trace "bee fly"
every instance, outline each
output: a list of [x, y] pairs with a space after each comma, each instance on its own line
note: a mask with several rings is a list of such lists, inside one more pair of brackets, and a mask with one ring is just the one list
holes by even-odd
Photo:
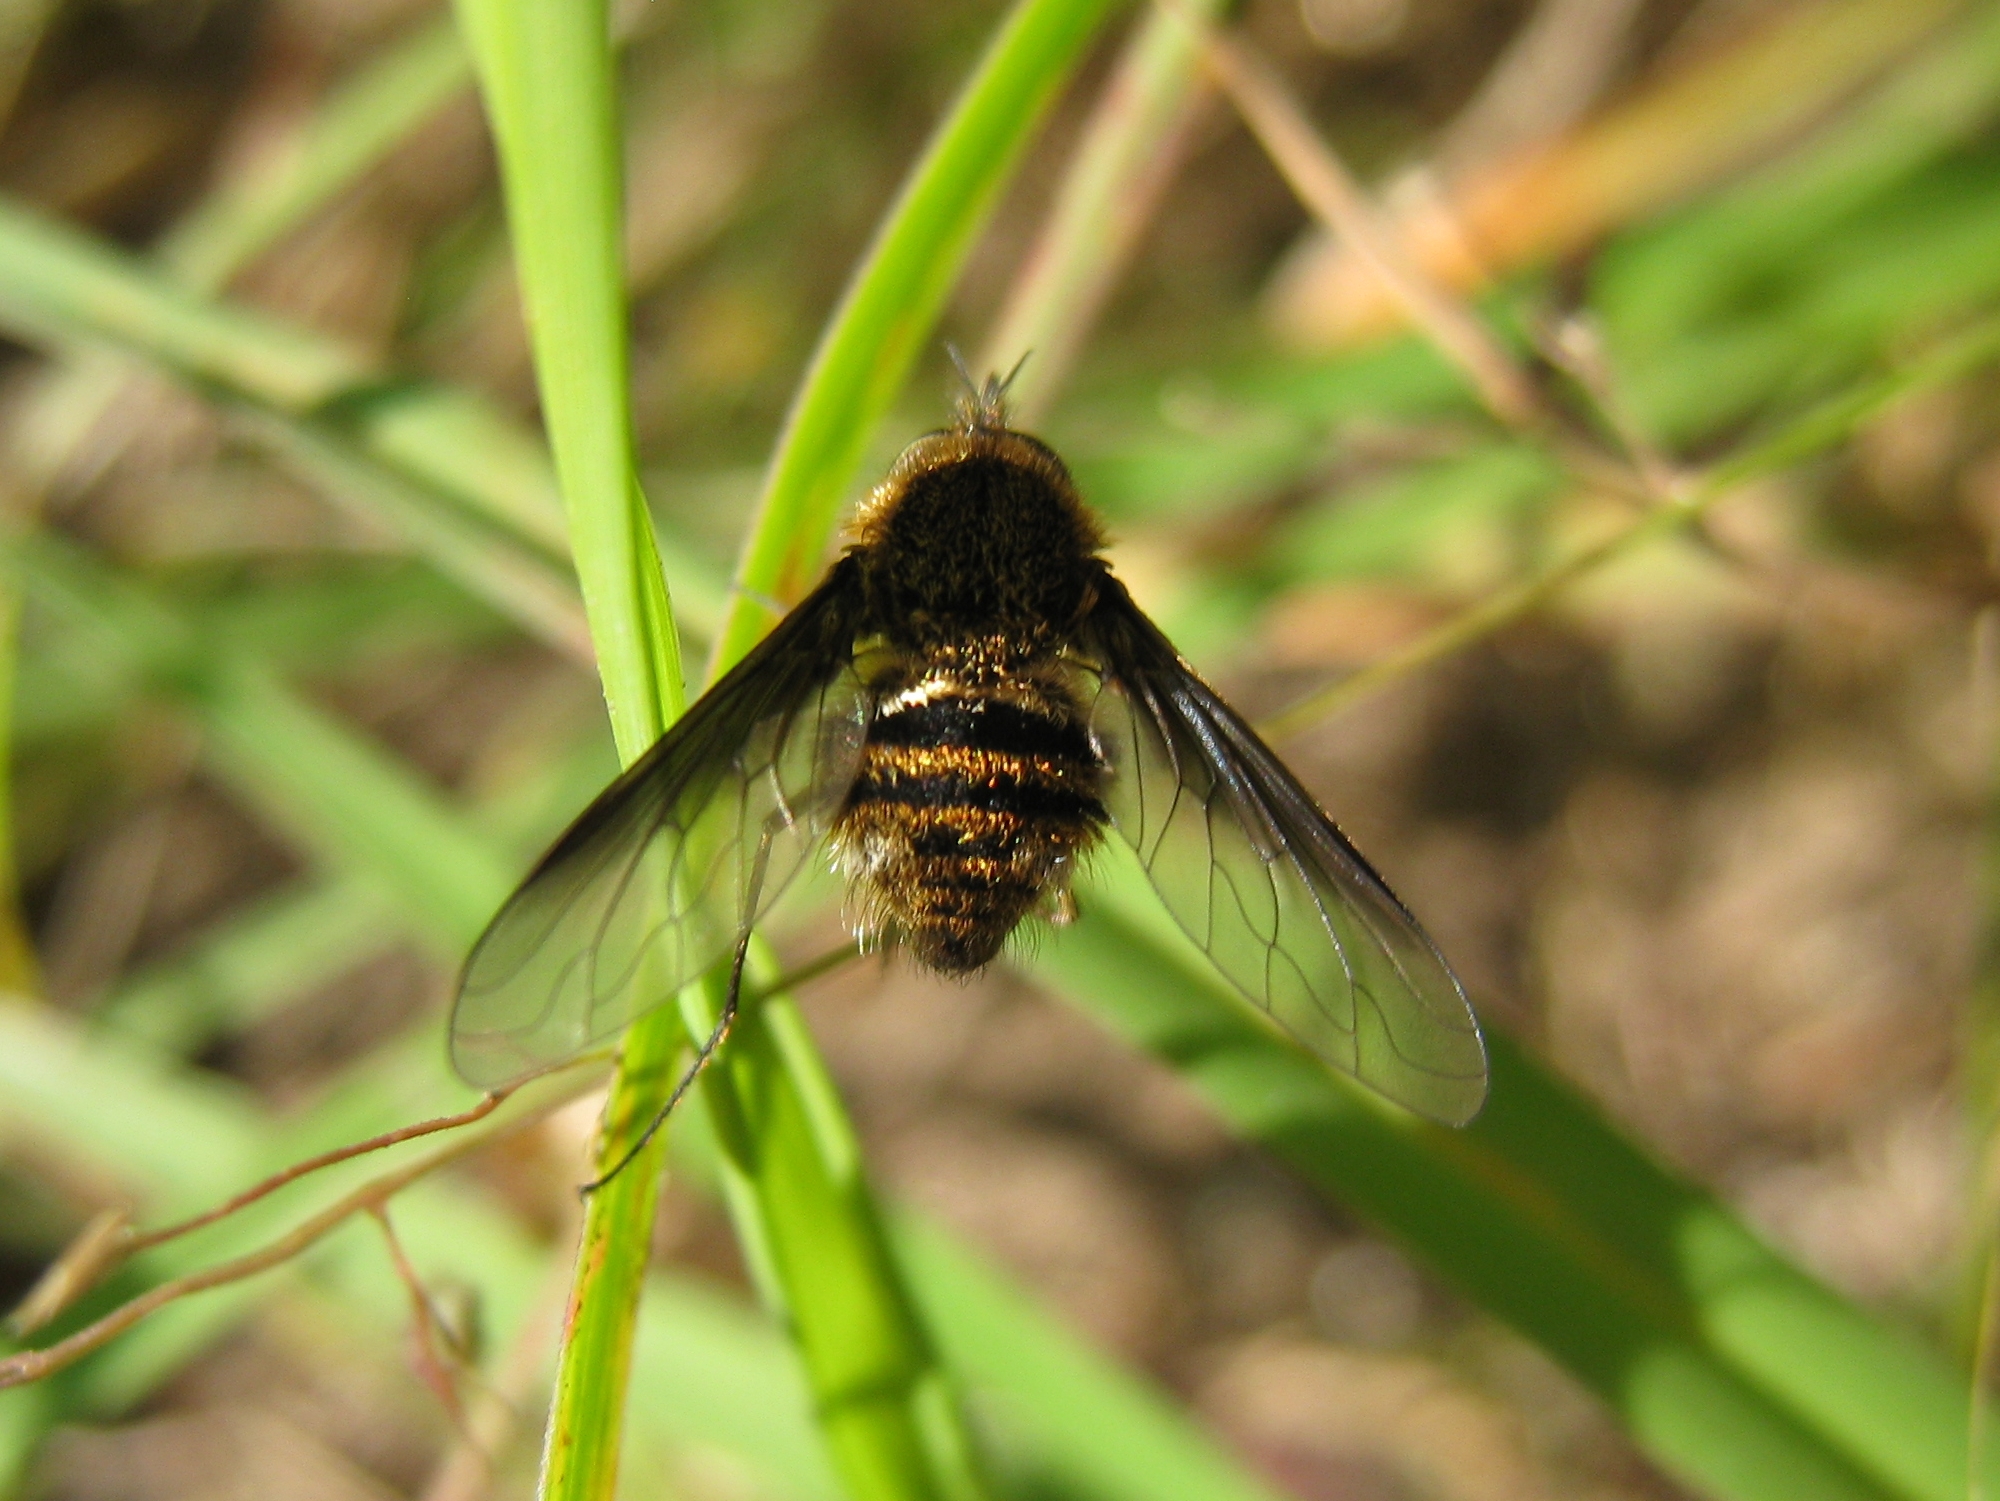
[[575, 821], [502, 908], [469, 957], [452, 1020], [453, 1062], [469, 1082], [491, 1088], [566, 1059], [607, 1038], [733, 953], [735, 963], [721, 1019], [680, 1089], [723, 1040], [736, 1005], [749, 933], [800, 867], [826, 851], [847, 880], [857, 929], [902, 945], [926, 968], [957, 976], [985, 967], [1024, 918], [1068, 919], [1074, 871], [1109, 830], [1132, 847], [1169, 911], [1234, 987], [1319, 1057], [1419, 1113], [1455, 1125], [1472, 1118], [1485, 1096], [1485, 1059], [1477, 1026], [1455, 977], [1413, 916], [1244, 720], [1195, 675], [1098, 556], [1105, 539], [1056, 453], [1006, 424], [1005, 382], [992, 377], [960, 398], [956, 424], [913, 442], [861, 507], [850, 543], [820, 584]]

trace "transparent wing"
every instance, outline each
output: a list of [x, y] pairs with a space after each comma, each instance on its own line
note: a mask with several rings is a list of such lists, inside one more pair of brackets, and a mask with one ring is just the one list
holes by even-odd
[[1091, 726], [1112, 768], [1106, 804], [1113, 824], [1136, 852], [1171, 914], [1230, 981], [1313, 1053], [1417, 1113], [1454, 1125], [1471, 1120], [1485, 1099], [1487, 1065], [1478, 1027], [1458, 981], [1413, 916], [1250, 727], [1194, 674], [1116, 580], [1106, 574], [1085, 637], [1104, 674]]
[[613, 1035], [723, 959], [817, 849], [856, 772], [867, 718], [866, 695], [852, 665], [857, 606], [852, 567], [844, 563], [579, 816], [494, 917], [467, 960], [451, 1019], [451, 1059], [462, 1078], [491, 1088], [570, 1057]]

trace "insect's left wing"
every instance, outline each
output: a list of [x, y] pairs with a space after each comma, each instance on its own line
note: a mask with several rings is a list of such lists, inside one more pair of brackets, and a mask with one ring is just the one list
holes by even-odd
[[1192, 671], [1108, 572], [1083, 634], [1104, 676], [1090, 725], [1112, 767], [1106, 803], [1113, 825], [1134, 849], [1169, 911], [1231, 983], [1314, 1053], [1402, 1105], [1445, 1123], [1462, 1124], [1478, 1112], [1486, 1090], [1485, 1054], [1475, 1020], [1456, 978], [1416, 920], [1256, 733]]
[[860, 602], [852, 566], [845, 561], [579, 816], [497, 914], [468, 958], [451, 1021], [451, 1056], [460, 1075], [477, 1086], [494, 1087], [570, 1057], [615, 1034], [725, 957], [818, 847], [856, 772], [867, 719], [866, 693], [852, 665]]

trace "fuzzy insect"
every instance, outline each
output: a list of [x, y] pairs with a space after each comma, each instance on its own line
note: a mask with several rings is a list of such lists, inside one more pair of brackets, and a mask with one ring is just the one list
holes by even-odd
[[804, 863], [829, 856], [848, 881], [851, 911], [862, 936], [895, 942], [932, 971], [967, 975], [990, 962], [1025, 918], [1068, 920], [1076, 868], [1108, 831], [1131, 845], [1172, 915], [1235, 987], [1316, 1055], [1420, 1114], [1458, 1125], [1477, 1113], [1486, 1089], [1484, 1046], [1458, 981], [1413, 916], [1250, 726], [1187, 666], [1098, 555], [1104, 538], [1056, 453], [1006, 424], [1005, 382], [991, 378], [962, 397], [956, 423], [910, 444], [861, 508], [848, 546], [817, 587], [574, 822], [497, 914], [468, 959], [451, 1025], [457, 1071], [477, 1086], [499, 1086], [598, 1044], [732, 954], [735, 960], [723, 1014], [682, 1088], [722, 1041], [735, 1012], [749, 932]]

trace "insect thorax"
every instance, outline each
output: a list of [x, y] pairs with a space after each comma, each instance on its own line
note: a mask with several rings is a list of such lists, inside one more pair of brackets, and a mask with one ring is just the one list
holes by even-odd
[[1060, 460], [1037, 440], [1003, 428], [957, 428], [929, 435], [910, 446], [866, 502], [857, 521], [855, 548], [872, 627], [897, 647], [921, 650], [996, 636], [1034, 647], [1069, 636], [1087, 605], [1101, 564], [1093, 556], [1102, 539]]

